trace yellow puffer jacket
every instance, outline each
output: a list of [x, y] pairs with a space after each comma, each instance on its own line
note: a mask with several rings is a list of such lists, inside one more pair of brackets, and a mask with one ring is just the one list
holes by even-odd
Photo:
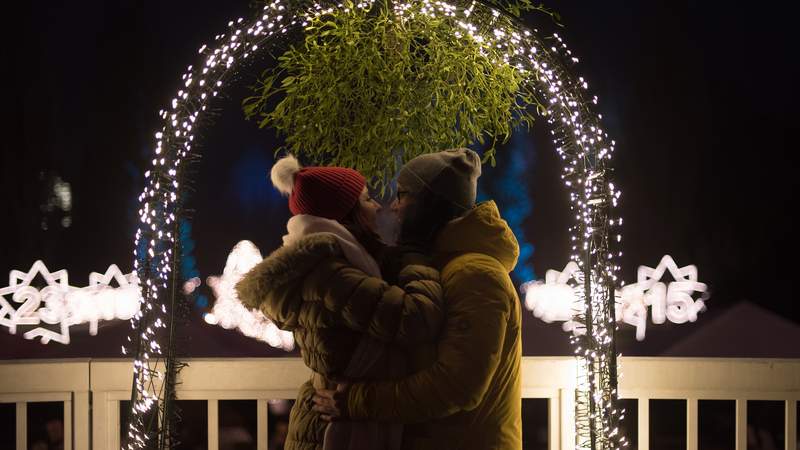
[[[331, 379], [342, 379], [356, 348], [366, 336], [386, 347], [364, 378], [370, 380], [396, 379], [420, 368], [420, 364], [429, 364], [433, 357], [433, 343], [442, 325], [441, 290], [438, 271], [431, 267], [412, 265], [405, 267], [396, 278], [403, 287], [391, 286], [379, 278], [370, 277], [347, 262], [335, 237], [327, 233], [310, 234], [291, 245], [279, 248], [251, 270], [235, 287], [243, 305], [259, 309], [281, 329], [292, 331], [305, 364], [315, 372], [314, 382], [329, 387], [335, 386]], [[302, 385], [291, 414], [285, 450], [321, 450], [326, 425], [311, 408], [314, 387], [310, 381]]]
[[434, 247], [435, 263], [440, 267], [444, 297], [445, 322], [437, 346], [437, 360], [433, 365], [399, 381], [354, 384], [349, 391], [347, 401], [348, 415], [355, 419], [366, 418], [407, 423], [403, 438], [403, 448], [418, 450], [517, 450], [522, 448], [521, 433], [521, 315], [519, 298], [509, 276], [519, 256], [519, 247], [513, 232], [500, 216], [495, 203], [490, 201], [479, 204], [464, 216], [448, 224], [439, 234]]

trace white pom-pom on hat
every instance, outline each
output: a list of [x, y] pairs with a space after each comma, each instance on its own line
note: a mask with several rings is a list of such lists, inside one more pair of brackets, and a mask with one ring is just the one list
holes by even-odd
[[282, 158], [275, 163], [272, 168], [270, 177], [273, 184], [282, 194], [288, 196], [292, 193], [296, 175], [302, 167], [297, 159], [292, 155], [287, 155], [286, 157]]

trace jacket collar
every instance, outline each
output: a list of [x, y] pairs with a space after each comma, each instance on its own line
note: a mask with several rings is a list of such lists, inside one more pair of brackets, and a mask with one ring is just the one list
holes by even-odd
[[371, 276], [381, 277], [379, 266], [375, 260], [349, 231], [337, 221], [311, 215], [300, 214], [292, 217], [287, 223], [287, 234], [283, 236], [284, 246], [289, 246], [313, 234], [327, 234], [335, 237], [346, 259], [354, 266]]

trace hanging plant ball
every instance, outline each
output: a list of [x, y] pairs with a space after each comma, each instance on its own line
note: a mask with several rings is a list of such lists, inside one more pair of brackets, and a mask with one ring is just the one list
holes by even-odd
[[[418, 155], [457, 146], [486, 145], [484, 161], [494, 162], [495, 144], [507, 141], [516, 126], [532, 124], [540, 102], [526, 82], [527, 74], [510, 63], [507, 51], [484, 39], [486, 32], [460, 22], [454, 15], [434, 14], [421, 2], [392, 6], [377, 1], [372, 8], [362, 8], [346, 3], [342, 9], [325, 10], [309, 17], [303, 40], [278, 57], [278, 65], [263, 72], [251, 96], [242, 101], [246, 117], [256, 120], [261, 128], [272, 127], [286, 139], [284, 150], [322, 164], [352, 167], [362, 172], [382, 192], [403, 163]], [[504, 18], [490, 15], [477, 23], [490, 27]]]

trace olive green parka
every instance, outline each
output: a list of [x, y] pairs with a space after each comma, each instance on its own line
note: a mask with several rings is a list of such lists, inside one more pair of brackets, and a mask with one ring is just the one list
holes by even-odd
[[444, 297], [445, 322], [438, 340], [436, 361], [429, 367], [398, 381], [353, 384], [347, 394], [346, 406], [350, 419], [368, 418], [404, 422], [403, 449], [428, 450], [517, 450], [522, 449], [521, 432], [521, 320], [520, 301], [509, 275], [519, 256], [518, 242], [507, 224], [501, 217], [494, 202], [483, 202], [460, 218], [448, 223], [438, 235], [434, 245], [434, 262], [440, 270]]

